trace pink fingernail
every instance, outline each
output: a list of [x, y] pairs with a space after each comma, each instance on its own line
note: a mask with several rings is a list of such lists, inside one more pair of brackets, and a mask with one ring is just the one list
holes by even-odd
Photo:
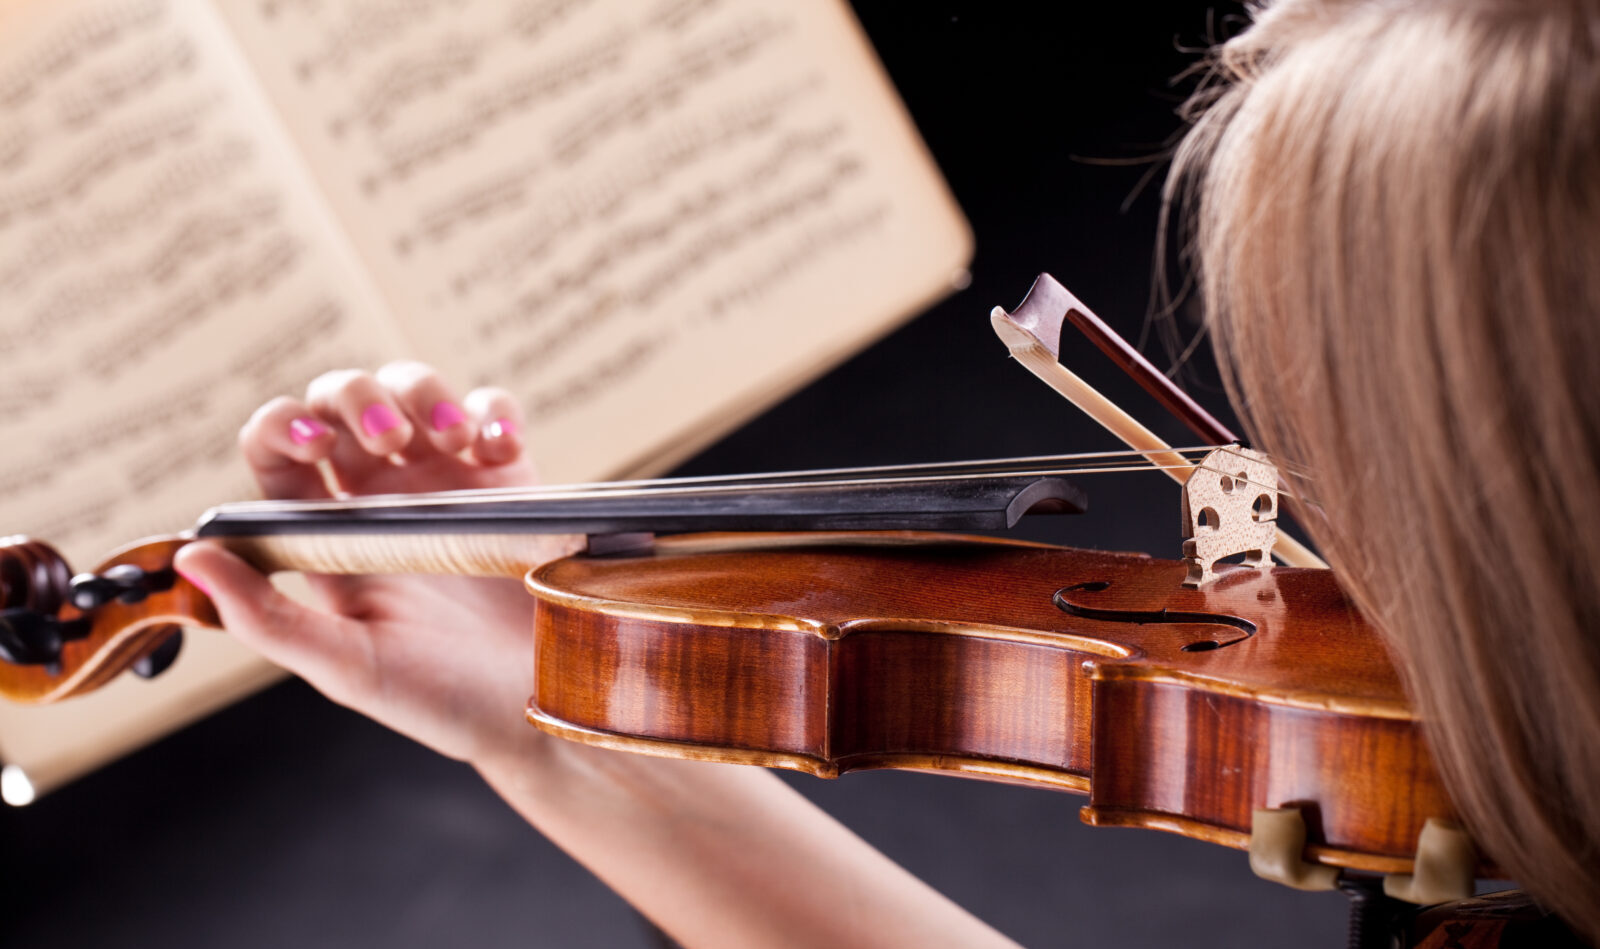
[[375, 437], [397, 427], [401, 422], [400, 417], [384, 403], [377, 403], [370, 406], [362, 413], [361, 420], [362, 428], [368, 436]]
[[176, 570], [186, 581], [209, 597], [213, 596], [208, 586], [192, 575], [181, 570]]
[[435, 431], [443, 431], [464, 421], [466, 417], [460, 407], [451, 401], [445, 400], [435, 404], [431, 413], [431, 423]]
[[496, 439], [515, 435], [518, 431], [516, 423], [508, 418], [502, 418], [490, 423], [485, 427], [484, 434], [487, 439]]
[[289, 424], [289, 429], [292, 440], [298, 445], [308, 444], [327, 432], [328, 428], [321, 422], [313, 418], [303, 417], [292, 420]]

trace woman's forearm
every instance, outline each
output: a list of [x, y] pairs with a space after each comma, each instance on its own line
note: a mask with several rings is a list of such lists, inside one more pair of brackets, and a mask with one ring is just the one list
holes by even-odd
[[834, 949], [880, 946], [1011, 946], [1015, 944], [893, 862], [764, 769], [652, 758], [548, 739], [531, 755], [479, 768], [487, 780], [525, 818], [680, 942], [691, 947], [825, 946]]
[[[550, 737], [525, 724], [520, 714], [537, 658], [528, 628], [532, 605], [521, 583], [496, 578], [322, 576], [313, 579], [324, 604], [319, 610], [285, 597], [255, 567], [218, 543], [185, 545], [173, 567], [211, 599], [230, 634], [340, 702], [445, 754], [472, 763], [524, 817], [678, 939], [693, 946], [998, 946], [1007, 940], [889, 861], [765, 771], [608, 752]], [[428, 366], [402, 361], [370, 374], [344, 369], [313, 380], [304, 400], [283, 396], [259, 408], [240, 434], [244, 455], [268, 498], [326, 497], [328, 472], [349, 495], [519, 487], [535, 482], [519, 436], [520, 408], [505, 390], [478, 389], [462, 399]], [[441, 405], [455, 421], [441, 429], [436, 422]], [[390, 423], [375, 431], [362, 421], [375, 415]], [[390, 463], [403, 448], [406, 464]]]

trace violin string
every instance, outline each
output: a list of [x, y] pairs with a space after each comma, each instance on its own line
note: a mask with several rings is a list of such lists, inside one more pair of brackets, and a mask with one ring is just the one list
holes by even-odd
[[[707, 476], [590, 482], [530, 487], [521, 486], [429, 492], [426, 498], [441, 500], [488, 498], [521, 498], [532, 499], [602, 492], [624, 493], [658, 487], [689, 487], [733, 483], [746, 484], [789, 483], [852, 476], [957, 472], [980, 474], [998, 471], [1028, 472], [1033, 465], [1050, 465], [1082, 459], [1122, 459], [1159, 454], [1200, 455], [1216, 449], [1213, 445], [1186, 448], [1153, 450], [1125, 450], [973, 460], [937, 463], [916, 463], [858, 467], [847, 467]], [[259, 507], [273, 507], [285, 502], [273, 500], [231, 502], [225, 506], [231, 510]], [[417, 495], [368, 495], [358, 500], [413, 497]]]
[[826, 481], [765, 482], [752, 486], [740, 484], [663, 486], [645, 491], [615, 492], [602, 490], [581, 492], [566, 490], [559, 492], [448, 492], [406, 495], [372, 495], [359, 498], [238, 502], [218, 506], [220, 513], [280, 513], [291, 514], [436, 506], [467, 507], [479, 504], [604, 499], [620, 499], [699, 494], [716, 494], [818, 487], [888, 486], [970, 480], [993, 480], [1005, 477], [1107, 474], [1173, 470], [1204, 470], [1232, 478], [1238, 483], [1285, 493], [1275, 484], [1266, 484], [1239, 477], [1237, 472], [1202, 464], [1169, 465], [1103, 463], [1088, 465], [1018, 469], [973, 473], [921, 475], [895, 478], [834, 479]]
[[[1118, 451], [1071, 455], [982, 460], [929, 465], [921, 464], [829, 469], [627, 482], [605, 482], [525, 488], [468, 489], [420, 494], [370, 495], [340, 499], [242, 501], [219, 505], [219, 510], [230, 512], [333, 510], [363, 507], [414, 506], [453, 503], [461, 504], [661, 495], [709, 491], [770, 489], [823, 485], [897, 484], [936, 476], [946, 480], [1038, 474], [1091, 473], [1104, 470], [1121, 471], [1161, 470], [1151, 462], [1123, 463], [1121, 459], [1157, 452]], [[1064, 468], [1058, 463], [1080, 458], [1101, 458], [1106, 460]], [[1196, 453], [1212, 449], [1196, 448], [1160, 452], [1164, 454]]]
[[[659, 487], [685, 487], [733, 483], [793, 482], [873, 475], [936, 473], [963, 471], [980, 474], [991, 471], [1021, 470], [1023, 466], [1038, 464], [1052, 465], [1084, 459], [1119, 459], [1143, 457], [1166, 452], [1183, 455], [1200, 455], [1215, 450], [1217, 446], [1195, 446], [1186, 448], [1162, 450], [1124, 450], [926, 463], [915, 463], [702, 476], [594, 482], [544, 486], [534, 489], [542, 494], [608, 491], [621, 492]], [[512, 494], [527, 493], [527, 488], [505, 488], [501, 489], [471, 489], [455, 492], [439, 492], [435, 497], [450, 494], [481, 495], [496, 492]]]
[[[1301, 482], [1309, 482], [1314, 480], [1306, 468], [1302, 465], [1282, 461], [1274, 457], [1271, 462], [1280, 473], [1289, 475], [1295, 480]], [[1225, 446], [1221, 449], [1231, 454], [1238, 453], [1230, 446]]]
[[[1305, 489], [1311, 486], [1315, 480], [1303, 466], [1272, 459], [1273, 466], [1280, 475], [1277, 486], [1278, 491], [1281, 496], [1294, 499], [1313, 511], [1321, 511], [1321, 505]], [[1218, 447], [1218, 451], [1244, 458], [1238, 446], [1226, 445]]]
[[[983, 459], [932, 464], [887, 464], [883, 466], [800, 470], [672, 479], [633, 480], [629, 482], [596, 482], [540, 487], [482, 488], [448, 491], [431, 491], [425, 495], [367, 495], [356, 498], [320, 499], [316, 501], [236, 501], [219, 506], [219, 511], [236, 512], [303, 511], [361, 506], [374, 507], [402, 504], [492, 503], [496, 501], [549, 501], [566, 498], [597, 498], [601, 496], [655, 495], [666, 490], [695, 490], [730, 485], [741, 488], [771, 488], [839, 481], [845, 475], [902, 475], [898, 477], [880, 477], [883, 483], [893, 483], [913, 475], [962, 472], [968, 477], [999, 474], [1033, 474], [1043, 466], [1056, 467], [1062, 461], [1084, 458], [1121, 459], [1151, 454], [1144, 451], [1091, 451], [1075, 454], [1041, 454], [1019, 458]], [[1185, 448], [1175, 453], [1201, 453], [1211, 448]]]
[[[376, 495], [342, 499], [236, 502], [219, 506], [222, 513], [313, 513], [444, 505], [463, 506], [494, 503], [617, 498], [778, 490], [805, 487], [886, 486], [1035, 475], [1079, 475], [1189, 469], [1211, 471], [1257, 488], [1274, 489], [1278, 486], [1262, 484], [1226, 470], [1199, 463], [1178, 465], [1120, 460], [1157, 452], [1129, 451], [950, 463], [946, 465], [902, 465], [684, 479], [650, 479], [648, 488], [612, 488], [626, 482], [560, 486], [546, 489], [480, 489], [412, 495]], [[1064, 467], [1057, 461], [1096, 457], [1104, 460]], [[1213, 451], [1211, 447], [1172, 449], [1178, 455]], [[882, 477], [884, 471], [905, 472], [897, 477]], [[845, 473], [871, 477], [834, 477]]]

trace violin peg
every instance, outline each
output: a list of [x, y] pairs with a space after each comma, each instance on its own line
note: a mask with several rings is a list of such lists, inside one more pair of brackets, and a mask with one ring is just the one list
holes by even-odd
[[81, 620], [64, 621], [53, 615], [26, 608], [14, 608], [0, 611], [0, 659], [14, 665], [33, 665], [44, 666], [54, 674], [59, 666], [62, 649], [66, 642], [83, 638], [88, 632], [88, 624]]
[[89, 612], [113, 601], [131, 604], [144, 600], [150, 593], [171, 588], [175, 580], [172, 570], [147, 571], [135, 564], [124, 563], [111, 566], [99, 574], [85, 573], [73, 577], [70, 582], [69, 602], [83, 612]]
[[166, 628], [169, 632], [153, 650], [132, 664], [131, 671], [139, 677], [147, 680], [155, 678], [170, 668], [180, 654], [183, 643], [184, 635], [181, 627], [174, 625]]
[[0, 660], [16, 665], [40, 665], [55, 662], [59, 658], [62, 642], [56, 618], [27, 609], [7, 609], [0, 612]]
[[1312, 864], [1304, 860], [1307, 831], [1303, 816], [1298, 808], [1258, 808], [1253, 811], [1249, 853], [1250, 868], [1258, 877], [1296, 889], [1313, 891], [1330, 890], [1336, 887], [1340, 871], [1335, 867]]
[[1384, 893], [1392, 898], [1423, 905], [1463, 900], [1473, 896], [1477, 855], [1469, 835], [1459, 825], [1434, 818], [1428, 818], [1419, 834], [1413, 874], [1390, 874], [1384, 878]]

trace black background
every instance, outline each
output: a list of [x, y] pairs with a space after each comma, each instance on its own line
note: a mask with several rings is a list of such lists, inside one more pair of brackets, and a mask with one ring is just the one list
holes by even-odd
[[[512, 814], [471, 772], [326, 701], [297, 681], [271, 689], [22, 809], [0, 810], [0, 945], [26, 947], [645, 946], [644, 929], [621, 901]], [[971, 285], [695, 459], [682, 470], [695, 473], [1053, 453], [1120, 448], [1006, 356], [985, 318], [992, 305], [1015, 306], [1038, 271], [1049, 270], [1130, 338], [1146, 329], [1160, 176], [1139, 187], [1177, 126], [1173, 77], [1196, 58], [1187, 48], [1229, 28], [1221, 9], [1181, 1], [1091, 5], [856, 0], [857, 11], [978, 235]], [[1078, 823], [1076, 796], [932, 776], [869, 772], [830, 782], [790, 775], [791, 782], [887, 853], [1019, 941], [1032, 946], [1292, 946], [1341, 944], [1344, 908], [1338, 896], [1300, 894], [1254, 879], [1241, 853], [1155, 832], [1088, 828]], [[1164, 477], [1142, 475], [1082, 481], [1093, 510], [1082, 518], [1042, 519], [1024, 534], [1063, 543], [1178, 555], [1178, 492]], [[1091, 352], [1067, 360], [1178, 445], [1194, 441]], [[1203, 351], [1187, 384], [1214, 411], [1225, 408]], [[1171, 359], [1154, 343], [1146, 348], [1164, 366]]]

